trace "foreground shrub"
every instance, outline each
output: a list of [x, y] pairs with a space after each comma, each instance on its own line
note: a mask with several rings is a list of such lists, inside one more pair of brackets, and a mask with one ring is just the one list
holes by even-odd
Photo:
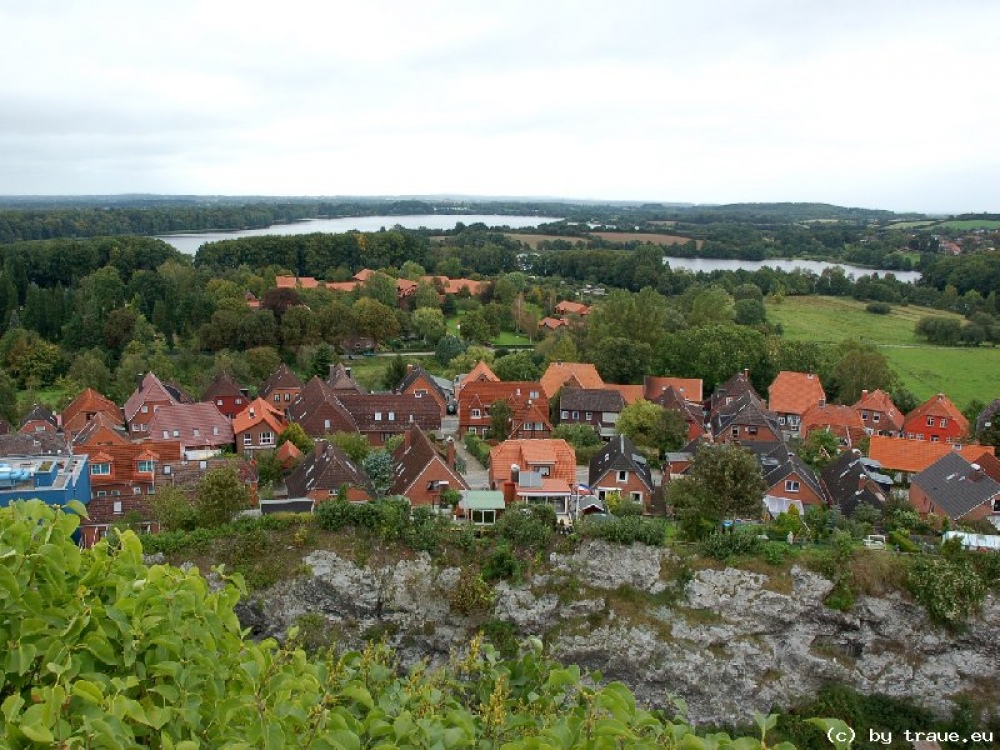
[[986, 585], [974, 568], [964, 557], [949, 559], [941, 557], [920, 557], [913, 561], [907, 580], [907, 585], [914, 598], [924, 606], [932, 620], [939, 624], [951, 627], [960, 625], [972, 615], [980, 610], [987, 589]]
[[700, 544], [702, 554], [719, 560], [726, 561], [738, 556], [757, 556], [763, 554], [766, 542], [753, 533], [743, 532], [735, 533], [718, 533], [710, 536]]

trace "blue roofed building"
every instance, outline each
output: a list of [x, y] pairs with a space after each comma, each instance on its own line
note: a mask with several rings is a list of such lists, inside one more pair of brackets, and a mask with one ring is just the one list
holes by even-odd
[[12, 501], [38, 498], [52, 506], [63, 506], [71, 500], [77, 500], [84, 504], [89, 503], [91, 495], [90, 478], [87, 455], [15, 456], [0, 457], [0, 507], [7, 507]]

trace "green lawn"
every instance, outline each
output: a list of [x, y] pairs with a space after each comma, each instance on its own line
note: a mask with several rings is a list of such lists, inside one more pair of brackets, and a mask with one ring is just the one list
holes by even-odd
[[[499, 335], [493, 338], [490, 343], [495, 346], [529, 346], [535, 343], [526, 336], [507, 331], [501, 331]], [[455, 336], [459, 335], [458, 323], [460, 322], [462, 313], [461, 313], [446, 320], [446, 325], [447, 333]]]
[[939, 223], [939, 227], [952, 229], [967, 230], [982, 228], [987, 229], [995, 229], [1000, 228], [1000, 221], [983, 219], [970, 219], [966, 220], [953, 220]]
[[851, 299], [807, 296], [786, 298], [781, 304], [767, 303], [769, 321], [782, 323], [786, 338], [835, 343], [847, 338], [861, 339], [881, 347], [905, 386], [922, 399], [939, 392], [945, 393], [961, 408], [976, 398], [987, 403], [1000, 395], [1000, 349], [982, 347], [973, 349], [929, 346], [914, 334], [915, 323], [922, 317], [928, 315], [954, 315], [938, 310], [914, 306], [894, 306], [889, 315], [875, 315], [865, 312], [865, 304]]

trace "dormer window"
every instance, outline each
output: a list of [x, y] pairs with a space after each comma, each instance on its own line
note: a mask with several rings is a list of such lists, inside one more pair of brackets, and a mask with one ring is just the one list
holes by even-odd
[[151, 473], [155, 471], [155, 462], [152, 460], [141, 460], [137, 462], [137, 471], [140, 473]]
[[143, 404], [141, 408], [141, 413], [146, 414], [149, 410], [148, 405]]
[[111, 463], [93, 463], [91, 466], [91, 475], [100, 476], [109, 476], [111, 472]]

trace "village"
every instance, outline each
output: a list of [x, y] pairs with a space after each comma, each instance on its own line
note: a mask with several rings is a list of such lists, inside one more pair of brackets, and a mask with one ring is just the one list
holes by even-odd
[[[781, 371], [763, 396], [752, 387], [749, 370], [739, 371], [709, 394], [699, 379], [647, 375], [641, 385], [607, 384], [592, 363], [552, 361], [538, 381], [502, 381], [484, 361], [453, 379], [439, 377], [412, 363], [393, 391], [366, 392], [342, 361], [330, 365], [327, 377], [304, 380], [283, 363], [261, 384], [243, 384], [222, 370], [198, 399], [148, 371], [122, 406], [88, 387], [58, 414], [37, 403], [14, 430], [0, 436], [0, 504], [36, 496], [57, 507], [76, 499], [88, 507], [80, 529], [80, 545], [91, 546], [116, 527], [126, 526], [149, 533], [159, 530], [153, 500], [167, 486], [193, 496], [205, 474], [222, 469], [234, 473], [251, 498], [249, 513], [310, 512], [320, 503], [340, 498], [358, 504], [386, 497], [405, 497], [412, 508], [427, 507], [459, 524], [487, 527], [512, 508], [540, 503], [553, 507], [559, 528], [568, 531], [581, 516], [600, 518], [624, 501], [648, 516], [671, 516], [666, 490], [671, 482], [686, 476], [706, 445], [738, 445], [754, 454], [766, 487], [757, 517], [726, 519], [727, 523], [775, 518], [790, 511], [802, 515], [811, 507], [835, 508], [849, 518], [864, 504], [879, 512], [892, 500], [906, 501], [923, 517], [948, 526], [988, 523], [1000, 528], [1000, 466], [994, 447], [971, 440], [997, 417], [1000, 400], [992, 402], [972, 425], [945, 394], [937, 394], [904, 415], [883, 390], [866, 391], [854, 405], [828, 404], [821, 381], [815, 373]], [[680, 416], [686, 428], [686, 444], [678, 450], [657, 452], [638, 446], [617, 428], [622, 411], [642, 400]], [[362, 436], [371, 450], [388, 450], [392, 473], [382, 485], [330, 437], [344, 435]], [[560, 424], [591, 428], [602, 446], [579, 463], [574, 445], [552, 435]], [[796, 451], [816, 431], [830, 435], [824, 469], [816, 472]], [[541, 326], [566, 325], [589, 312], [586, 305], [564, 300], [555, 309], [573, 318], [543, 320]], [[257, 464], [265, 457], [281, 468], [278, 480], [261, 483]]]

